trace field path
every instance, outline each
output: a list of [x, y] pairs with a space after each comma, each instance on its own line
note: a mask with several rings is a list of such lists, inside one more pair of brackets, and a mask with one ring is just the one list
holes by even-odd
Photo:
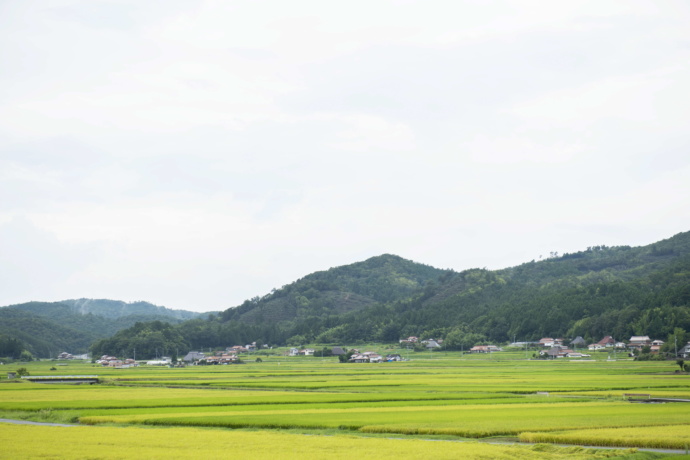
[[62, 424], [42, 422], [38, 422], [22, 420], [4, 419], [0, 418], [0, 423], [6, 423], [26, 425], [37, 425], [50, 426], [69, 427], [80, 426], [78, 425], [66, 424]]

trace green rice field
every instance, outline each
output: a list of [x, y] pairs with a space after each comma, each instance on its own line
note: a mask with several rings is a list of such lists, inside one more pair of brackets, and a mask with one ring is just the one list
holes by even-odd
[[[148, 367], [109, 369], [88, 363], [62, 362], [54, 371], [55, 361], [21, 364], [33, 375], [98, 375], [102, 382], [95, 385], [47, 384], [5, 379], [19, 365], [0, 365], [0, 417], [77, 425], [69, 427], [0, 424], [1, 445], [13, 447], [0, 455], [29, 458], [136, 458], [139, 451], [141, 458], [191, 458], [194, 451], [173, 447], [178, 436], [208, 451], [204, 456], [217, 459], [227, 454], [227, 448], [203, 443], [206, 436], [225, 439], [238, 456], [264, 458], [261, 448], [246, 449], [259, 432], [263, 441], [288, 450], [277, 458], [296, 458], [307, 454], [320, 458], [390, 458], [403, 451], [415, 458], [433, 454], [437, 458], [635, 458], [683, 457], [690, 440], [690, 402], [641, 403], [629, 401], [624, 394], [649, 394], [652, 398], [690, 399], [690, 375], [675, 373], [675, 362], [527, 360], [521, 352], [478, 357], [451, 353], [425, 354], [404, 362], [369, 364], [341, 364], [334, 358], [266, 356], [261, 362], [221, 366], [191, 366], [184, 368]], [[48, 453], [28, 440], [38, 437], [53, 440], [58, 453]], [[105, 446], [102, 438], [132, 439], [128, 445], [135, 451]], [[84, 440], [82, 453], [67, 445], [72, 434]], [[171, 439], [166, 448], [150, 439]], [[646, 448], [674, 450], [670, 452], [637, 451]], [[159, 454], [147, 454], [153, 444], [159, 447]], [[617, 447], [603, 451], [594, 446]]]

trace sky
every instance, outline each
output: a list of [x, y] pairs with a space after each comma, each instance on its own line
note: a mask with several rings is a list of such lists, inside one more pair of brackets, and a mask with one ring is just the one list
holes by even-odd
[[200, 311], [222, 310], [318, 271], [388, 253], [444, 269], [503, 268], [597, 245], [646, 245], [690, 229], [690, 4], [686, 1], [376, 0], [326, 1], [74, 0], [7, 0], [0, 2], [0, 268], [0, 305], [86, 297], [148, 302], [173, 308]]

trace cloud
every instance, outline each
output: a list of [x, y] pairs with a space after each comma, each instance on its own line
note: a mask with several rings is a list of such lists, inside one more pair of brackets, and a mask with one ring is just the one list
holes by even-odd
[[[599, 244], [646, 244], [687, 229], [690, 191], [686, 182], [690, 85], [687, 25], [690, 9], [685, 2], [477, 2], [355, 1], [346, 4], [194, 1], [96, 3], [64, 0], [46, 5], [32, 0], [0, 4], [1, 48], [4, 64], [0, 84], [12, 90], [0, 94], [0, 222], [7, 241], [8, 274], [14, 286], [10, 299], [86, 296], [150, 301], [178, 308], [213, 309], [229, 307], [317, 270], [387, 252], [445, 268], [511, 266], [553, 251], [572, 251]], [[29, 267], [40, 259], [46, 268], [29, 273]]]

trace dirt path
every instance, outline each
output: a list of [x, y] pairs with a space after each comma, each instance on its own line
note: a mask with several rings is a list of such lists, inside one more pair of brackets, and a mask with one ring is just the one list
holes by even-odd
[[22, 420], [4, 419], [0, 418], [0, 423], [8, 423], [15, 424], [32, 425], [53, 426], [66, 427], [70, 427], [77, 426], [79, 425], [62, 424], [42, 422], [38, 422]]

